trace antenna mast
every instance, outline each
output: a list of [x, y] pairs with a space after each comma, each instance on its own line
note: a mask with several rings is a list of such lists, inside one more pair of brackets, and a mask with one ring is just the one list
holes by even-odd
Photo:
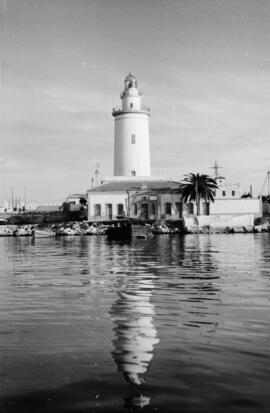
[[217, 161], [215, 159], [214, 166], [212, 167], [210, 167], [210, 169], [214, 169], [214, 174], [215, 174], [214, 178], [217, 179], [219, 176], [219, 169], [223, 168], [219, 166]]
[[262, 196], [267, 182], [267, 195], [269, 198], [270, 192], [270, 170], [268, 170], [265, 177], [262, 188], [259, 194], [259, 196]]
[[94, 176], [91, 179], [91, 188], [101, 185], [103, 178], [100, 165], [98, 162], [96, 168], [94, 172]]

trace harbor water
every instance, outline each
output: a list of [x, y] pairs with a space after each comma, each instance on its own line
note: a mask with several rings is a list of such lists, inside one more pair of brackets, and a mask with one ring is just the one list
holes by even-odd
[[270, 412], [270, 236], [268, 232], [263, 234], [159, 235], [149, 239], [134, 239], [129, 242], [108, 241], [104, 236], [66, 237], [37, 239], [27, 238], [0, 238], [0, 392], [0, 411], [6, 413], [35, 413], [122, 412], [140, 409], [145, 412]]

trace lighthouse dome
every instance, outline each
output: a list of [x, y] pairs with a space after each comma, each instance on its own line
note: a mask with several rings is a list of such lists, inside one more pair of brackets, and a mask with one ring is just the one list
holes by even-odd
[[133, 73], [131, 71], [125, 78], [125, 88], [129, 88], [133, 87], [137, 88], [137, 80]]
[[135, 75], [131, 72], [128, 72], [130, 73], [126, 76], [125, 81], [128, 80], [136, 80], [136, 79]]

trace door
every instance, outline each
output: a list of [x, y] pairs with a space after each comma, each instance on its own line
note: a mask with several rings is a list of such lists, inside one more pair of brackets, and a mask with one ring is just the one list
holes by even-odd
[[106, 215], [110, 221], [111, 219], [112, 221], [112, 204], [106, 204]]
[[141, 217], [146, 220], [148, 220], [148, 203], [142, 203], [141, 206]]

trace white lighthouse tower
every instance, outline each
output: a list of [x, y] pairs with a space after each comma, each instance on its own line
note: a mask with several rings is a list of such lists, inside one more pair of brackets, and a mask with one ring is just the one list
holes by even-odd
[[121, 108], [114, 108], [112, 114], [115, 119], [114, 146], [114, 176], [126, 176], [148, 177], [151, 175], [150, 166], [149, 122], [150, 109], [141, 105], [141, 95], [138, 90], [136, 77], [130, 72], [124, 82], [124, 90], [121, 96], [122, 104]]

